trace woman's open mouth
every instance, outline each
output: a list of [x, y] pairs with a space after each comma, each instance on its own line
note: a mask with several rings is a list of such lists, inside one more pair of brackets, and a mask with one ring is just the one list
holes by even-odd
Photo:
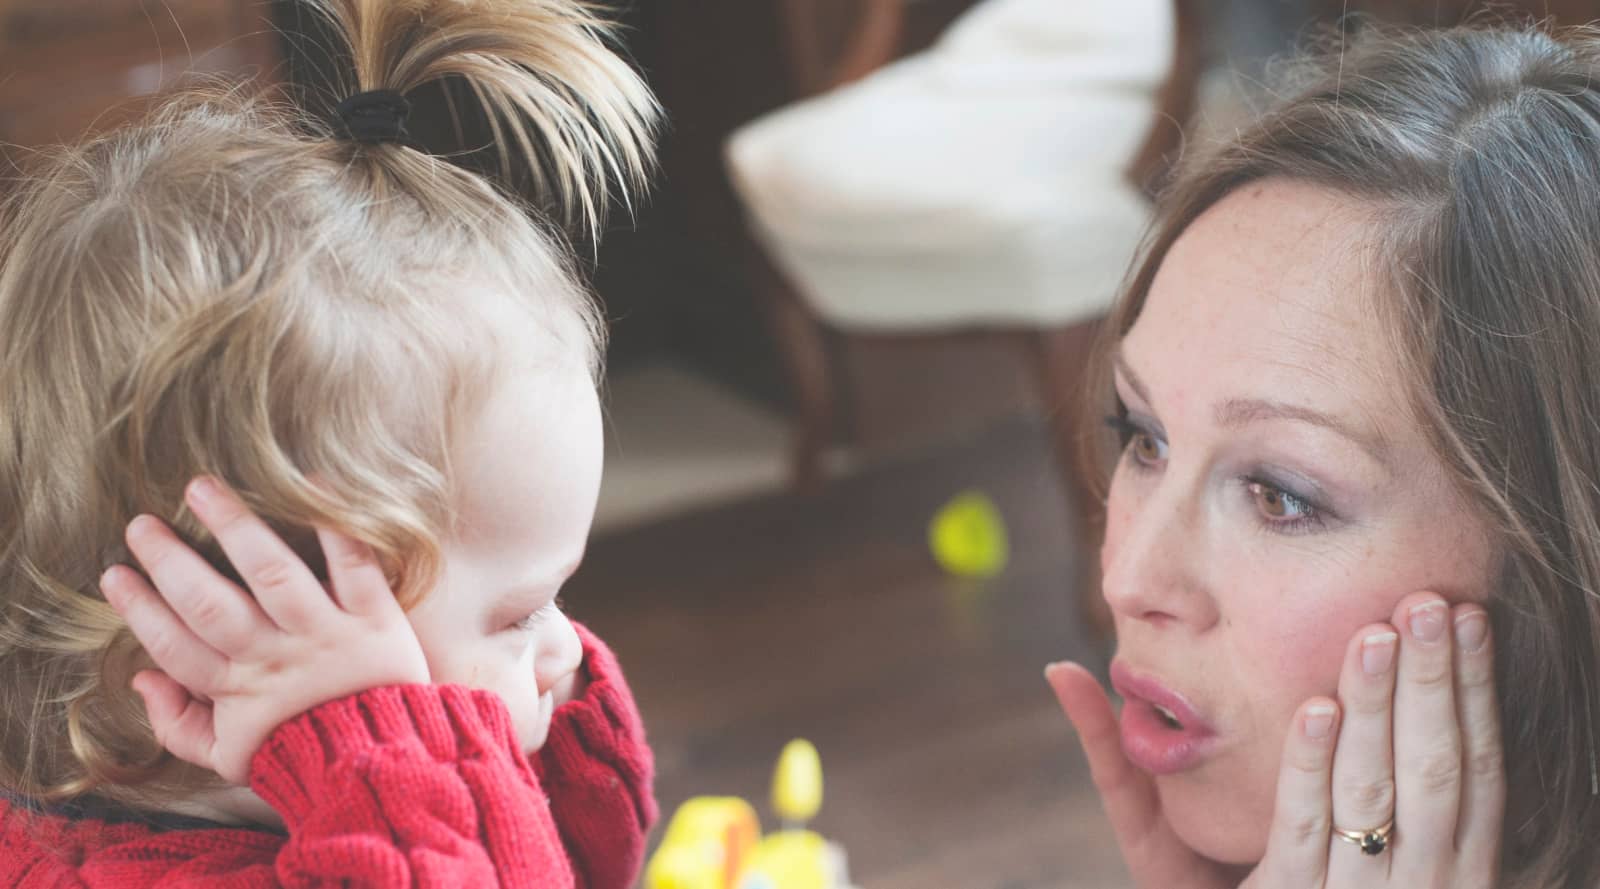
[[1125, 702], [1119, 718], [1123, 751], [1136, 766], [1155, 775], [1168, 775], [1184, 771], [1197, 765], [1213, 745], [1216, 734], [1186, 699], [1154, 678], [1136, 673], [1120, 661], [1114, 661], [1111, 667], [1112, 685]]
[[1165, 708], [1158, 705], [1152, 705], [1158, 716], [1169, 728], [1180, 730], [1182, 729], [1182, 724], [1173, 713]]

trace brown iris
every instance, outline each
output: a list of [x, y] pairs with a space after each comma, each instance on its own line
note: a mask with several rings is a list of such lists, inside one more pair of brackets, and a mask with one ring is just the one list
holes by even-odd
[[1157, 463], [1162, 459], [1162, 455], [1160, 442], [1153, 436], [1144, 432], [1140, 432], [1133, 435], [1132, 444], [1136, 457], [1143, 463]]
[[1249, 485], [1250, 492], [1256, 499], [1264, 515], [1274, 519], [1285, 519], [1293, 517], [1292, 513], [1296, 511], [1294, 506], [1289, 503], [1291, 497], [1284, 492], [1262, 482], [1254, 482]]

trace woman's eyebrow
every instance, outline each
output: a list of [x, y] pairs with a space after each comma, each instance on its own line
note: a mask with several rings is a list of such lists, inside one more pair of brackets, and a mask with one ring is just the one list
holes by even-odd
[[1112, 352], [1111, 359], [1116, 369], [1136, 395], [1147, 405], [1150, 401], [1148, 390], [1143, 381], [1127, 362], [1118, 345]]
[[1228, 428], [1237, 428], [1251, 423], [1272, 420], [1288, 420], [1302, 422], [1327, 429], [1355, 443], [1385, 469], [1390, 469], [1389, 448], [1386, 440], [1375, 432], [1358, 426], [1333, 415], [1302, 406], [1262, 399], [1235, 398], [1217, 404], [1214, 415], [1216, 424]]
[[[1263, 399], [1238, 398], [1220, 402], [1215, 411], [1215, 422], [1222, 427], [1236, 428], [1256, 422], [1271, 420], [1293, 420], [1325, 428], [1355, 443], [1386, 470], [1392, 470], [1388, 440], [1370, 430], [1344, 421], [1333, 415], [1305, 407]], [[1119, 347], [1112, 352], [1111, 358], [1116, 369], [1126, 383], [1141, 400], [1148, 404], [1151, 400], [1147, 386], [1126, 360]]]

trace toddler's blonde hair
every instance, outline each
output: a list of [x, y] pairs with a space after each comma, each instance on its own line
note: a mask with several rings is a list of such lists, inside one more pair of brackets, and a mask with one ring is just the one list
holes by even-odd
[[[401, 143], [365, 144], [341, 137], [338, 125], [280, 98], [215, 87], [177, 94], [142, 124], [42, 157], [0, 213], [0, 787], [45, 802], [91, 794], [123, 802], [160, 802], [211, 781], [163, 755], [127, 682], [149, 660], [96, 587], [102, 570], [128, 560], [122, 529], [139, 512], [162, 516], [218, 566], [227, 567], [214, 542], [181, 506], [181, 488], [197, 473], [220, 475], [315, 564], [314, 523], [338, 527], [374, 545], [406, 603], [430, 584], [449, 519], [449, 447], [453, 428], [475, 408], [507, 350], [597, 365], [602, 328], [556, 225], [573, 222], [597, 234], [612, 184], [625, 200], [642, 188], [657, 110], [643, 81], [607, 47], [613, 32], [594, 7], [570, 0], [306, 0], [346, 43], [344, 95], [371, 90], [409, 91], [441, 79], [480, 98], [503, 157], [525, 161], [550, 221], [482, 177]], [[500, 319], [508, 306], [543, 334], [511, 341]]]

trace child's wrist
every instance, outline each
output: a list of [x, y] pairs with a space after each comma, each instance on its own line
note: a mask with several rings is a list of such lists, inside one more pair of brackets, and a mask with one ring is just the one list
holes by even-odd
[[435, 763], [502, 759], [511, 766], [524, 761], [505, 701], [492, 692], [453, 685], [409, 684], [368, 689], [315, 707], [280, 725], [254, 755], [250, 773], [251, 787], [291, 823], [312, 807], [328, 804], [327, 793], [353, 771], [369, 771], [383, 761], [423, 759]]

